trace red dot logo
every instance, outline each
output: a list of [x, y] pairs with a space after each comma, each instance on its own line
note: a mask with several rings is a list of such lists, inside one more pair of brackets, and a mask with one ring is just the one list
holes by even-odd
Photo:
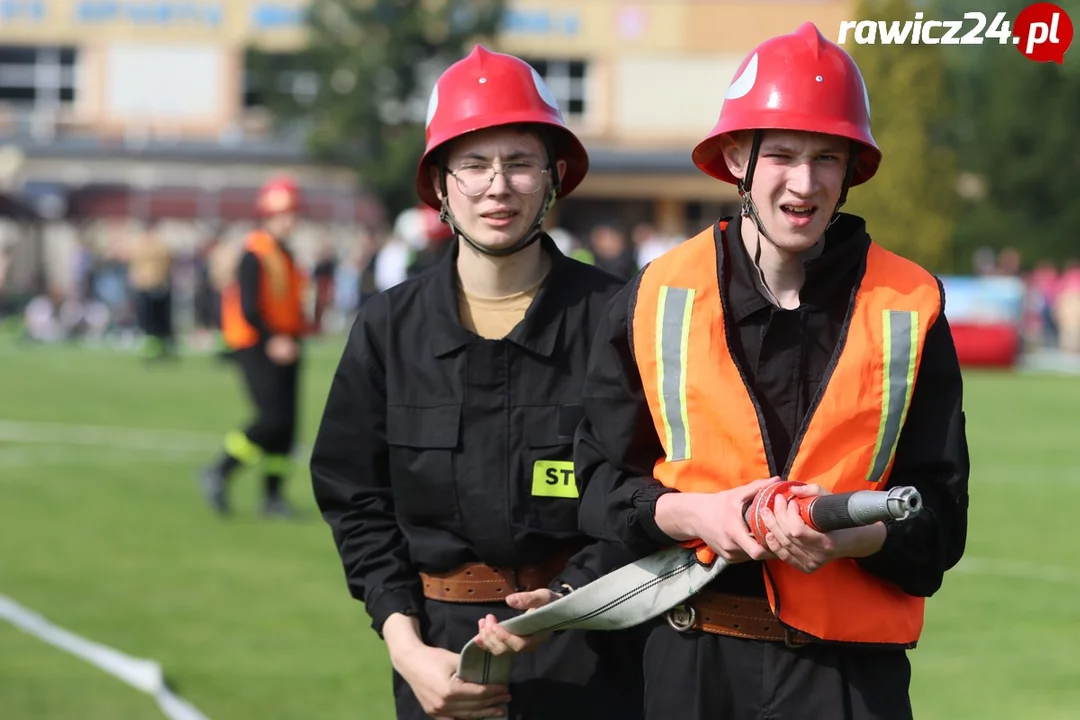
[[1074, 29], [1069, 15], [1056, 4], [1045, 2], [1031, 4], [1020, 12], [1015, 21], [1013, 28], [1013, 42], [1025, 57], [1036, 62], [1055, 62], [1062, 65], [1065, 52], [1069, 49], [1074, 35]]

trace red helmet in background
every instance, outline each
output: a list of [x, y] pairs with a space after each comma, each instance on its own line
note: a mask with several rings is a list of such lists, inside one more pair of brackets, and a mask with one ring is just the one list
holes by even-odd
[[417, 206], [421, 214], [424, 229], [427, 239], [430, 244], [436, 244], [451, 239], [454, 235], [454, 230], [452, 226], [442, 220], [441, 213], [437, 210], [425, 204], [422, 204]]
[[414, 250], [418, 250], [437, 245], [452, 238], [454, 234], [453, 228], [447, 223], [442, 221], [440, 211], [425, 204], [420, 204], [401, 212], [394, 221], [394, 234], [404, 241]]
[[528, 63], [514, 56], [492, 52], [478, 44], [468, 56], [449, 67], [438, 79], [429, 99], [426, 128], [426, 148], [417, 168], [416, 187], [420, 198], [430, 207], [440, 210], [441, 204], [432, 186], [430, 171], [438, 156], [436, 150], [449, 141], [473, 131], [516, 123], [535, 123], [549, 128], [555, 155], [551, 161], [564, 160], [567, 166], [557, 197], [562, 197], [573, 191], [587, 174], [589, 162], [585, 148], [565, 124], [554, 97], [538, 73]]
[[297, 212], [300, 206], [301, 196], [298, 186], [290, 176], [277, 176], [267, 181], [259, 191], [256, 201], [256, 211], [262, 217], [285, 212]]
[[742, 130], [773, 129], [814, 132], [846, 138], [860, 144], [854, 162], [851, 186], [865, 182], [875, 174], [881, 161], [881, 153], [871, 133], [869, 100], [861, 72], [849, 54], [821, 35], [814, 23], [806, 22], [791, 34], [775, 37], [762, 43], [743, 60], [727, 90], [718, 121], [710, 133], [693, 151], [694, 164], [708, 175], [736, 185], [738, 180], [730, 173], [722, 154], [720, 136]]

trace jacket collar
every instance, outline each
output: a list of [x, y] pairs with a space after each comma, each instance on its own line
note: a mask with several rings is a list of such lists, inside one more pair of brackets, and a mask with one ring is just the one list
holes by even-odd
[[[803, 261], [806, 277], [800, 297], [805, 309], [821, 309], [827, 307], [837, 291], [847, 286], [847, 278], [865, 258], [870, 240], [865, 229], [865, 221], [860, 217], [841, 213], [835, 223], [827, 229], [818, 252], [812, 253]], [[758, 272], [742, 241], [740, 216], [729, 218], [723, 241], [717, 243], [721, 269], [725, 265], [723, 255], [729, 255], [728, 294], [733, 321], [740, 322], [759, 311], [773, 306], [760, 290], [755, 279]]]
[[[522, 322], [512, 330], [505, 340], [539, 356], [550, 358], [554, 353], [565, 315], [565, 306], [559, 299], [565, 295], [569, 268], [572, 261], [565, 257], [548, 235], [544, 233], [539, 241], [543, 249], [551, 258], [552, 266]], [[431, 324], [433, 354], [438, 358], [455, 352], [478, 337], [461, 326], [458, 308], [458, 275], [456, 265], [461, 242], [456, 239], [433, 270], [425, 285], [425, 308], [435, 322]]]

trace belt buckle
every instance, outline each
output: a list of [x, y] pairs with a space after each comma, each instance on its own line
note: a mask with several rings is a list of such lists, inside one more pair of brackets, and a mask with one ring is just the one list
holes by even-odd
[[809, 645], [811, 641], [806, 634], [789, 627], [784, 627], [784, 642], [787, 647], [792, 648], [797, 648]]
[[691, 605], [679, 605], [666, 612], [666, 619], [669, 625], [676, 631], [682, 633], [686, 632], [692, 628], [696, 621], [696, 609]]

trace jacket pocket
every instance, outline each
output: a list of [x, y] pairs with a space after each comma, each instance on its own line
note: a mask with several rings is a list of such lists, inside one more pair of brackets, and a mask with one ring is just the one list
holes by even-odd
[[455, 523], [460, 518], [455, 483], [455, 456], [460, 440], [461, 405], [448, 405], [435, 407], [390, 406], [387, 410], [386, 435], [389, 452], [389, 467], [394, 500], [399, 517], [410, 524]]
[[538, 529], [577, 534], [578, 491], [573, 468], [573, 433], [567, 418], [575, 414], [574, 406], [556, 406], [524, 407], [523, 490], [529, 506], [528, 516]]

